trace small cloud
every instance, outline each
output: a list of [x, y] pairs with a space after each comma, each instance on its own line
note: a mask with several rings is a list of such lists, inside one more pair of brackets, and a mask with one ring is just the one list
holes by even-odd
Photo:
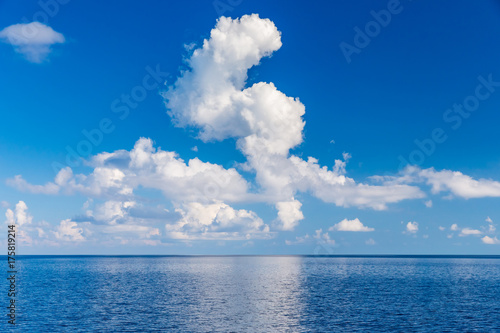
[[345, 162], [346, 162], [353, 157], [352, 156], [350, 153], [344, 152], [343, 151], [342, 155]]
[[483, 233], [479, 230], [468, 228], [463, 228], [460, 233], [459, 236], [462, 237], [470, 235], [479, 235]]
[[332, 139], [330, 142], [331, 144], [335, 144], [335, 140]]
[[370, 232], [376, 230], [373, 228], [371, 228], [363, 225], [358, 218], [357, 218], [353, 220], [349, 220], [345, 219], [340, 222], [329, 228], [329, 231], [342, 231], [361, 232]]
[[70, 219], [65, 220], [61, 221], [59, 225], [54, 233], [55, 237], [60, 240], [71, 241], [81, 241], [85, 240], [82, 234], [84, 229], [78, 228], [78, 224]]
[[198, 148], [199, 147], [195, 146], [190, 149], [193, 150], [191, 151], [198, 152]]
[[450, 239], [453, 238], [453, 234], [448, 234], [447, 237], [448, 238]]
[[58, 43], [64, 43], [66, 38], [60, 33], [55, 31], [50, 27], [39, 22], [32, 22], [27, 24], [15, 24], [7, 27], [0, 31], [0, 40], [13, 46], [16, 52], [23, 54], [28, 61], [34, 63], [41, 63], [48, 55], [51, 51], [51, 46]]
[[490, 245], [496, 244], [500, 244], [500, 240], [496, 237], [492, 238], [488, 236], [485, 236], [482, 238], [481, 239], [484, 244], [492, 244]]
[[492, 219], [488, 216], [485, 220], [486, 222], [493, 223]]
[[451, 225], [450, 230], [454, 231], [458, 231], [459, 229], [458, 230], [458, 225], [456, 224], [452, 224], [452, 227]]
[[439, 226], [439, 230], [442, 231], [444, 231], [446, 228], [442, 226]]
[[316, 230], [315, 233], [314, 238], [320, 241], [330, 245], [335, 245], [335, 240], [331, 239], [330, 238], [329, 234], [327, 233], [322, 234], [322, 229], [318, 229], [320, 230]]
[[409, 234], [415, 233], [417, 232], [419, 228], [418, 227], [418, 222], [408, 222], [406, 226], [406, 233], [411, 233]]
[[428, 239], [429, 237], [429, 235], [428, 234], [424, 234], [423, 237], [424, 239]]
[[375, 245], [376, 243], [373, 238], [368, 239], [365, 243], [367, 245]]
[[186, 51], [190, 51], [194, 49], [197, 46], [196, 43], [191, 43], [187, 44], [184, 44], [184, 48]]
[[307, 242], [310, 238], [310, 236], [308, 234], [304, 235], [306, 236], [300, 237], [299, 236], [295, 238], [295, 241], [285, 240], [285, 244], [288, 245], [294, 245], [301, 244]]
[[434, 205], [433, 204], [432, 200], [427, 200], [429, 201], [425, 201], [424, 203], [426, 207], [430, 208]]
[[7, 209], [5, 215], [7, 219], [7, 224], [11, 225], [15, 224], [18, 226], [27, 225], [32, 223], [32, 216], [27, 212], [28, 208], [25, 202], [24, 201], [20, 201], [15, 205], [15, 210]]

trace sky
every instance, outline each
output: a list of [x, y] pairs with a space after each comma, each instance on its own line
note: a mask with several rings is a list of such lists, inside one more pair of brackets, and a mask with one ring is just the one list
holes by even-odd
[[44, 1], [0, 1], [0, 208], [5, 226], [16, 223], [19, 254], [498, 254], [500, 250], [500, 134], [498, 130], [500, 103], [500, 2], [492, 0], [478, 2], [456, 1], [452, 4], [427, 0], [353, 1], [258, 1], [238, 0], [194, 1]]

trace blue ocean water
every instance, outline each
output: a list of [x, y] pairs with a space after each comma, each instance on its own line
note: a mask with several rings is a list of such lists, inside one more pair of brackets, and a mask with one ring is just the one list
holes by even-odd
[[[412, 258], [355, 258], [286, 256], [282, 257], [250, 256], [228, 256], [224, 257], [22, 257], [18, 262], [18, 294], [16, 331], [29, 332], [359, 332], [384, 332], [388, 331], [413, 332], [500, 332], [500, 259]], [[5, 317], [0, 327], [10, 328]]]

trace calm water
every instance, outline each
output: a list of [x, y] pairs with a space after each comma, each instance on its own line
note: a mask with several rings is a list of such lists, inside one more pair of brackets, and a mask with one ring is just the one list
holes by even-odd
[[[500, 259], [348, 258], [274, 257], [86, 257], [46, 258], [24, 258], [19, 261], [18, 287], [20, 291], [17, 330], [25, 332], [260, 332], [348, 332], [415, 331], [500, 332]], [[8, 327], [5, 318], [0, 327]]]

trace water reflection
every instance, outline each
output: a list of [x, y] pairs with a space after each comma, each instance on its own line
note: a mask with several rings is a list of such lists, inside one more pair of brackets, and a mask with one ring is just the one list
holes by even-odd
[[191, 304], [189, 314], [194, 317], [193, 325], [186, 327], [187, 331], [196, 331], [201, 321], [207, 330], [247, 332], [266, 331], [275, 331], [281, 329], [288, 329], [294, 331], [303, 331], [300, 327], [300, 319], [304, 306], [302, 302], [303, 296], [300, 283], [302, 258], [298, 257], [212, 257], [191, 259], [186, 269], [192, 279], [191, 283], [198, 289], [196, 293], [197, 303]]
[[164, 257], [132, 258], [93, 257], [89, 258], [70, 258], [26, 259], [19, 262], [19, 330], [27, 332], [110, 332], [305, 332], [350, 331], [453, 331], [459, 329], [463, 331], [495, 331], [500, 321], [500, 260], [345, 258], [265, 257]]

